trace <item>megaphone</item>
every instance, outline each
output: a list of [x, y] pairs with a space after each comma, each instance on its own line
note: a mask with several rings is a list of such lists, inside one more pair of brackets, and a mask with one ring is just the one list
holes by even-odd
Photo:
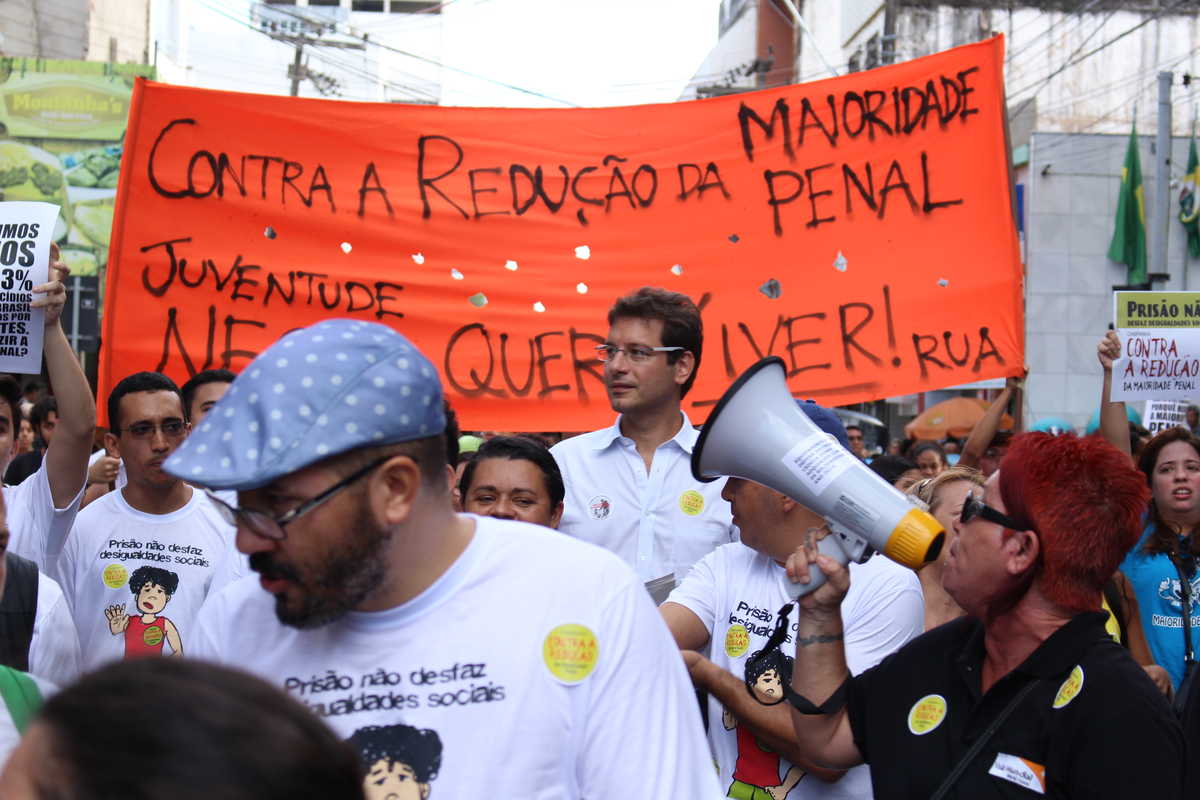
[[[749, 368], [725, 392], [702, 429], [691, 458], [692, 476], [705, 483], [726, 475], [751, 480], [790, 497], [830, 521], [833, 534], [822, 539], [817, 549], [843, 563], [866, 560], [875, 549], [902, 565], [917, 569], [938, 556], [945, 538], [944, 530], [936, 519], [877, 475], [832, 437], [816, 426], [798, 407], [787, 386], [784, 362], [778, 357], [766, 357]], [[809, 584], [792, 584], [789, 588], [797, 598], [824, 583], [824, 574], [812, 563]]]

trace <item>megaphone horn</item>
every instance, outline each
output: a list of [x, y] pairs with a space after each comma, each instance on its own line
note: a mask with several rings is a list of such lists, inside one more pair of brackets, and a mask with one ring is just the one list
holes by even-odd
[[723, 394], [704, 426], [692, 453], [691, 466], [694, 478], [707, 483], [723, 476], [745, 478], [780, 492], [855, 535], [900, 564], [916, 569], [937, 557], [944, 541], [944, 529], [928, 512], [918, 508], [829, 435], [816, 426], [797, 405], [787, 385], [784, 362], [778, 357], [766, 357], [749, 368]]

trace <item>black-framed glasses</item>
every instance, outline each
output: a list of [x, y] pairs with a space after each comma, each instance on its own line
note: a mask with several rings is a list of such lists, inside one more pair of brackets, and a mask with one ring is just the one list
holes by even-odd
[[679, 346], [662, 346], [652, 347], [640, 345], [629, 345], [625, 347], [619, 347], [608, 344], [596, 345], [596, 351], [601, 362], [608, 362], [615, 358], [618, 353], [623, 353], [632, 363], [646, 363], [658, 353], [680, 351], [686, 348]]
[[396, 455], [392, 453], [381, 457], [360, 468], [295, 508], [277, 517], [273, 517], [265, 512], [258, 510], [231, 506], [207, 488], [203, 492], [215, 506], [222, 517], [228, 523], [236, 526], [240, 523], [256, 534], [272, 541], [282, 541], [286, 539], [285, 526], [322, 505], [338, 493], [369, 473]]
[[[144, 439], [151, 438], [157, 431], [161, 431], [163, 435], [169, 438], [179, 438], [187, 432], [187, 424], [184, 420], [177, 418], [170, 418], [158, 423], [143, 421], [134, 423], [122, 429], [134, 439]], [[118, 435], [122, 432], [120, 428], [113, 432]]]
[[1014, 531], [1028, 530], [1028, 525], [1019, 522], [985, 504], [973, 494], [967, 494], [960, 517], [961, 524], [966, 524], [977, 516]]

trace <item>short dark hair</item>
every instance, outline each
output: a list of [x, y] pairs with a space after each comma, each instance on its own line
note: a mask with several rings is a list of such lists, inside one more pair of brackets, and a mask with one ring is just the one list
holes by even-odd
[[880, 455], [871, 460], [869, 467], [872, 471], [881, 476], [889, 485], [893, 485], [906, 472], [919, 469], [916, 464], [904, 457], [893, 455]]
[[[701, 363], [703, 332], [702, 318], [696, 305], [686, 295], [655, 287], [643, 287], [630, 294], [618, 299], [608, 313], [608, 323], [611, 327], [617, 319], [630, 318], [649, 320], [661, 320], [663, 324], [662, 340], [663, 346], [680, 347], [693, 354], [695, 364], [692, 372], [682, 387], [681, 396], [686, 396], [694, 382]], [[667, 364], [673, 364], [683, 355], [679, 350], [667, 353]]]
[[30, 412], [30, 422], [36, 433], [40, 433], [40, 426], [48, 420], [49, 413], [58, 413], [56, 397], [48, 396], [40, 399], [34, 404]]
[[233, 383], [237, 375], [228, 369], [209, 369], [197, 373], [187, 380], [180, 390], [186, 419], [191, 420], [191, 408], [196, 392], [201, 386], [212, 383]]
[[850, 423], [843, 426], [848, 433], [852, 429], [859, 431], [861, 433], [863, 433], [863, 428], [859, 425], [855, 423]]
[[940, 460], [944, 467], [948, 463], [945, 452], [941, 445], [935, 441], [929, 440], [922, 440], [913, 445], [909, 453], [911, 460], [915, 462], [921, 453], [930, 452], [934, 452]]
[[137, 595], [146, 584], [155, 584], [161, 586], [168, 596], [172, 596], [177, 589], [179, 579], [177, 574], [163, 568], [150, 566], [141, 566], [134, 571], [129, 579], [128, 585], [132, 595]]
[[417, 464], [424, 483], [435, 490], [439, 487], [445, 488], [447, 484], [445, 467], [447, 463], [445, 437], [440, 434], [406, 442], [362, 447], [331, 456], [327, 461], [345, 476], [375, 460], [394, 455], [405, 455], [413, 459]]
[[436, 730], [422, 729], [403, 724], [384, 726], [368, 726], [357, 730], [345, 741], [359, 752], [364, 777], [373, 765], [382, 760], [395, 764], [403, 764], [409, 766], [417, 783], [427, 783], [436, 778], [441, 765], [442, 744]]
[[[247, 673], [194, 659], [146, 658], [110, 663], [48, 698], [33, 725], [45, 731], [49, 756], [46, 769], [35, 778], [37, 796], [97, 800], [110, 798], [161, 797], [176, 800], [277, 800], [300, 797], [363, 800], [363, 789], [358, 757], [351, 746], [340, 740], [318, 716], [274, 686]], [[109, 749], [96, 744], [116, 740], [123, 746]]]
[[23, 393], [15, 378], [9, 375], [0, 375], [0, 402], [5, 402], [9, 404], [12, 416], [12, 423], [14, 434], [19, 429], [20, 423], [23, 418], [21, 407], [23, 399]]
[[167, 376], [157, 372], [141, 371], [130, 375], [122, 379], [111, 391], [107, 400], [108, 422], [110, 430], [116, 436], [120, 432], [120, 402], [123, 397], [131, 393], [165, 391], [172, 392], [178, 396], [186, 419], [187, 407], [179, 387]]
[[460, 455], [459, 438], [461, 434], [456, 413], [447, 399], [443, 398], [446, 426], [444, 434], [446, 445], [446, 463], [453, 468], [458, 466]]
[[565, 495], [565, 489], [561, 471], [554, 457], [544, 443], [531, 437], [518, 435], [519, 436], [497, 436], [483, 443], [476, 452], [475, 456], [465, 467], [459, 483], [459, 489], [464, 501], [471, 486], [474, 473], [479, 462], [489, 458], [530, 461], [539, 468], [543, 475], [552, 508], [563, 502]]

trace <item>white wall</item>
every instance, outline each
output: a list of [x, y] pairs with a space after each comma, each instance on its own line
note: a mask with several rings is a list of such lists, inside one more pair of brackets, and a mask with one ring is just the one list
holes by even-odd
[[87, 38], [88, 0], [3, 0], [0, 10], [0, 31], [3, 41], [0, 51], [3, 55], [15, 57], [36, 57], [52, 59], [85, 59], [87, 51]]
[[[149, 0], [91, 0], [91, 12], [87, 20], [88, 30], [87, 59], [93, 61], [113, 61], [117, 63], [144, 63], [152, 57], [148, 27], [149, 17]], [[116, 42], [115, 58], [110, 58], [110, 39]]]
[[732, 71], [739, 71], [756, 58], [757, 44], [757, 17], [758, 11], [756, 3], [750, 2], [735, 22], [718, 41], [702, 62], [678, 100], [692, 100], [698, 97], [697, 91], [700, 87], [718, 85], [724, 86], [730, 83], [735, 87], [755, 88], [755, 76], [731, 75]]
[[[1030, 166], [1026, 176], [1027, 252], [1026, 319], [1029, 405], [1033, 421], [1046, 416], [1064, 417], [1081, 429], [1099, 404], [1100, 372], [1095, 353], [1096, 345], [1112, 320], [1112, 286], [1126, 283], [1127, 267], [1107, 260], [1106, 255], [1113, 231], [1121, 171], [1129, 135], [1074, 135], [1036, 132], [1031, 140]], [[1200, 260], [1186, 259], [1186, 236], [1176, 219], [1178, 189], [1171, 190], [1167, 267], [1172, 280], [1155, 288], [1200, 290]], [[1141, 136], [1139, 149], [1147, 204], [1148, 225], [1153, 225], [1154, 171], [1151, 151], [1153, 136]], [[1187, 138], [1176, 138], [1172, 147], [1173, 176], [1181, 177], [1187, 160]]]

